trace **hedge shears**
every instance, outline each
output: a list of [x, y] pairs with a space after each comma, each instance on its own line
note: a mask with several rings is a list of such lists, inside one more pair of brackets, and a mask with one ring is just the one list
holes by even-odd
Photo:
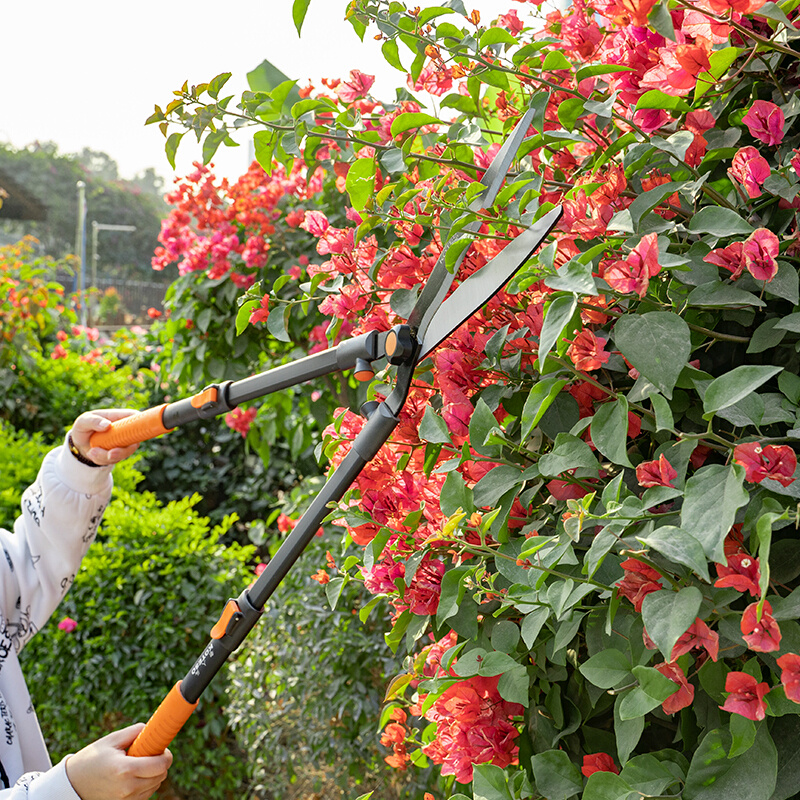
[[[563, 209], [556, 206], [513, 240], [502, 251], [448, 294], [467, 249], [463, 247], [451, 266], [445, 256], [454, 242], [478, 230], [482, 220], [475, 218], [445, 245], [406, 322], [384, 332], [372, 331], [343, 341], [334, 347], [238, 381], [210, 385], [192, 397], [154, 407], [113, 423], [110, 429], [93, 434], [90, 445], [104, 448], [123, 447], [159, 436], [183, 424], [224, 414], [242, 403], [332, 372], [354, 369], [358, 380], [370, 380], [373, 375], [372, 363], [384, 358], [397, 368], [393, 391], [382, 402], [365, 404], [361, 411], [368, 419], [341, 463], [334, 471], [256, 581], [237, 598], [229, 600], [211, 630], [209, 642], [185, 677], [173, 686], [128, 751], [133, 756], [160, 755], [191, 716], [203, 691], [258, 621], [270, 596], [308, 545], [333, 504], [339, 502], [366, 464], [375, 456], [399, 423], [399, 415], [408, 396], [416, 366], [438, 345], [489, 301], [533, 254], [559, 220]], [[473, 214], [492, 205], [534, 116], [531, 108], [521, 118], [481, 178], [484, 189], [472, 199], [467, 208]]]

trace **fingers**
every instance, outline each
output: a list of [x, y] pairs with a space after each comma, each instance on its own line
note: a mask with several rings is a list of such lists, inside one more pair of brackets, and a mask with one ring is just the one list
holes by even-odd
[[131, 409], [99, 409], [83, 413], [75, 421], [72, 428], [73, 442], [84, 457], [101, 466], [108, 466], [118, 463], [133, 454], [138, 447], [138, 443], [124, 448], [114, 448], [107, 450], [100, 447], [92, 447], [90, 443], [91, 435], [96, 432], [106, 431], [114, 422], [138, 413]]
[[144, 728], [145, 724], [140, 722], [135, 723], [106, 735], [102, 740], [116, 749], [125, 750], [132, 744]]
[[73, 425], [73, 432], [90, 433], [106, 430], [110, 423], [137, 413], [134, 409], [99, 409], [85, 412], [76, 419]]

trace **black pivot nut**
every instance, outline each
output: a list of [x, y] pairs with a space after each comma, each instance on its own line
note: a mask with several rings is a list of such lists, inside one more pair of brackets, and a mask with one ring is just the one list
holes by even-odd
[[398, 325], [391, 329], [387, 334], [385, 342], [385, 350], [389, 363], [395, 365], [399, 365], [408, 361], [415, 351], [417, 344], [416, 339], [408, 325]]

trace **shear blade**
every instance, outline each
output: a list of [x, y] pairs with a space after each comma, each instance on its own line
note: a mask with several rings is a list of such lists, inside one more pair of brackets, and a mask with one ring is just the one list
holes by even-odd
[[439, 306], [425, 332], [419, 356], [421, 360], [490, 300], [511, 278], [540, 245], [561, 217], [563, 211], [560, 206], [550, 211], [529, 228], [508, 244], [506, 248], [458, 286], [456, 290]]

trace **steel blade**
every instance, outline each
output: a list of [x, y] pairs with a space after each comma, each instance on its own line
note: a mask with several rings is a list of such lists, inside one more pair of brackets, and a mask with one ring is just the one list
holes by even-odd
[[563, 212], [560, 206], [547, 213], [530, 228], [518, 236], [501, 252], [475, 273], [462, 282], [457, 288], [438, 308], [426, 330], [419, 356], [420, 360], [475, 313], [503, 287], [541, 244], [560, 218]]
[[[408, 324], [417, 330], [418, 338], [424, 338], [427, 327], [450, 288], [460, 265], [466, 254], [466, 250], [462, 252], [454, 264], [451, 272], [445, 265], [448, 249], [457, 241], [480, 228], [481, 220], [475, 220], [464, 227], [459, 235], [452, 238], [444, 247], [426, 282], [408, 319]], [[533, 109], [529, 108], [520, 119], [484, 173], [480, 181], [486, 188], [475, 197], [468, 206], [468, 210], [472, 212], [480, 211], [494, 202], [510, 166], [525, 136], [533, 118]]]

